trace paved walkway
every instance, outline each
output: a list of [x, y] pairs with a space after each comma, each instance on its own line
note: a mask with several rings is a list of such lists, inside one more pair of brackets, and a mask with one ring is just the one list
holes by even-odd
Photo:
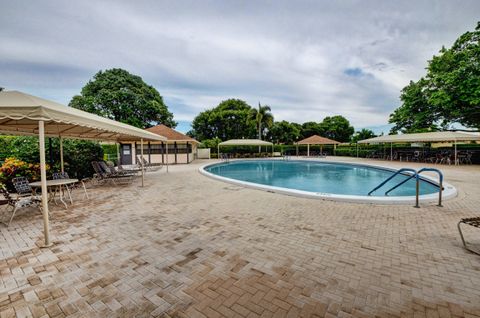
[[[171, 167], [168, 175], [164, 170], [147, 175], [146, 186], [92, 188], [92, 200], [77, 203], [69, 212], [57, 207], [52, 212], [52, 235], [55, 246], [41, 250], [42, 234], [41, 215], [29, 213], [16, 218], [9, 228], [0, 225], [0, 317], [147, 317], [154, 316], [177, 317], [333, 317], [413, 316], [418, 317], [480, 317], [480, 257], [466, 252], [462, 247], [455, 225], [461, 217], [480, 215], [480, 166], [442, 166], [447, 181], [460, 189], [459, 197], [445, 202], [444, 207], [428, 206], [417, 209], [410, 206], [384, 206], [344, 203], [299, 198], [239, 187], [207, 178], [196, 172], [202, 161], [191, 165]], [[468, 235], [480, 246], [480, 231], [467, 231]]]

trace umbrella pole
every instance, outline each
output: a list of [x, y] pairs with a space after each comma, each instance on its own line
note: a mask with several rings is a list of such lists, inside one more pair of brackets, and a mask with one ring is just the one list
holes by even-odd
[[43, 216], [44, 226], [44, 247], [48, 247], [52, 245], [50, 241], [49, 222], [48, 196], [47, 193], [46, 172], [45, 147], [45, 132], [44, 121], [39, 121], [39, 138], [40, 162], [41, 184], [42, 211]]
[[120, 146], [118, 142], [116, 142], [117, 159], [117, 166], [120, 165], [121, 165], [120, 150]]
[[61, 168], [61, 172], [64, 173], [64, 164], [63, 147], [63, 137], [60, 136], [59, 138], [60, 146], [60, 160]]
[[169, 162], [168, 147], [168, 139], [165, 143], [166, 147], [166, 171], [168, 174], [169, 170]]
[[141, 186], [144, 187], [144, 159], [143, 142], [143, 138], [141, 138], [141, 177], [142, 179]]
[[454, 150], [454, 158], [455, 162], [454, 165], [457, 165], [457, 142], [455, 138], [454, 145], [455, 149]]

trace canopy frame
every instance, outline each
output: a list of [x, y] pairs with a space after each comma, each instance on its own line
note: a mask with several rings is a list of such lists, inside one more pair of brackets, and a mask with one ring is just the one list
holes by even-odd
[[[126, 124], [121, 123], [37, 97], [17, 91], [0, 91], [0, 134], [38, 136], [39, 140], [42, 210], [44, 230], [44, 247], [52, 246], [50, 235], [48, 198], [46, 172], [45, 147], [45, 137], [60, 137], [61, 172], [64, 172], [63, 151], [63, 138], [71, 138], [91, 140], [109, 140], [117, 142], [126, 138], [143, 141], [144, 140], [158, 140], [163, 141], [167, 138]], [[142, 168], [142, 187], [144, 177]]]
[[454, 146], [454, 164], [458, 166], [458, 158], [457, 143], [460, 141], [480, 141], [480, 135], [471, 133], [464, 132], [444, 131], [438, 132], [415, 133], [411, 134], [386, 135], [358, 141], [359, 144], [375, 144], [381, 143], [383, 144], [390, 143], [391, 151], [391, 155], [390, 157], [392, 161], [393, 152], [392, 148], [394, 143], [406, 143], [427, 142], [431, 143], [440, 142], [453, 142]]
[[323, 152], [323, 145], [333, 145], [334, 147], [334, 156], [336, 153], [336, 145], [341, 143], [340, 142], [327, 138], [319, 136], [320, 135], [313, 135], [311, 136], [306, 138], [300, 141], [296, 142], [297, 155], [298, 157], [298, 146], [301, 145], [307, 145], [307, 157], [310, 157], [310, 145], [320, 145], [320, 154], [324, 153]]

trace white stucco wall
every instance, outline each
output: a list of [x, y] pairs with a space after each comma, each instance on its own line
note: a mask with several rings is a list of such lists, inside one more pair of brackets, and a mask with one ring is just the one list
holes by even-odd
[[[196, 156], [197, 146], [196, 144], [190, 144], [192, 147], [192, 149], [188, 156], [188, 163], [187, 160], [187, 154], [183, 153], [177, 153], [177, 164], [184, 164], [189, 163], [195, 160]], [[150, 162], [153, 164], [158, 163], [162, 163], [162, 154], [150, 154]], [[136, 162], [136, 156], [140, 156], [140, 152], [138, 153], [136, 152], [135, 143], [131, 142], [132, 152], [132, 163], [135, 164]], [[169, 152], [168, 156], [168, 164], [175, 164], [175, 154]], [[147, 152], [148, 150], [148, 145], [146, 142], [144, 145], [144, 157], [147, 162], [149, 161], [149, 156]], [[167, 156], [168, 155], [164, 154], [164, 164], [167, 164]], [[171, 148], [169, 151], [173, 151]], [[169, 144], [172, 145], [173, 143]], [[136, 144], [139, 145], [139, 143]]]

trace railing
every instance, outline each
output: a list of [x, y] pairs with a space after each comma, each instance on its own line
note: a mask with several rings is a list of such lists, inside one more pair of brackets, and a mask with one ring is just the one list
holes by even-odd
[[417, 179], [416, 180], [416, 202], [415, 207], [419, 209], [420, 181], [420, 174], [423, 172], [429, 171], [438, 173], [439, 177], [439, 193], [438, 206], [442, 208], [442, 202], [443, 180], [443, 175], [439, 169], [431, 168], [423, 168], [417, 171], [411, 168], [402, 168], [397, 171], [391, 176], [389, 177], [373, 189], [368, 193], [369, 196], [374, 192], [382, 187], [396, 176], [405, 172], [411, 172], [411, 175], [407, 175], [406, 174], [407, 178], [403, 180], [385, 192], [385, 196], [386, 195], [395, 189], [404, 184], [413, 178]]
[[227, 154], [222, 153], [221, 155], [220, 153], [220, 158], [222, 162], [228, 163], [229, 161], [229, 155]]
[[[400, 174], [403, 172], [412, 172], [414, 177], [415, 176], [417, 175], [417, 171], [411, 168], [402, 168], [397, 171], [391, 176], [385, 180], [376, 187], [369, 192], [368, 194], [369, 196], [374, 192], [383, 186], [389, 181], [399, 174]], [[412, 177], [411, 175], [410, 177]]]
[[421, 173], [426, 171], [437, 172], [439, 176], [439, 197], [438, 206], [442, 208], [442, 201], [443, 181], [443, 175], [440, 170], [433, 168], [422, 168], [417, 172], [416, 181], [416, 203], [415, 207], [417, 208], [421, 207], [419, 205], [419, 184], [420, 178], [419, 176]]
[[415, 174], [410, 175], [410, 176], [399, 183], [385, 192], [386, 197], [388, 194], [389, 193], [395, 189], [402, 185], [411, 179], [417, 176], [418, 172], [413, 173]]

